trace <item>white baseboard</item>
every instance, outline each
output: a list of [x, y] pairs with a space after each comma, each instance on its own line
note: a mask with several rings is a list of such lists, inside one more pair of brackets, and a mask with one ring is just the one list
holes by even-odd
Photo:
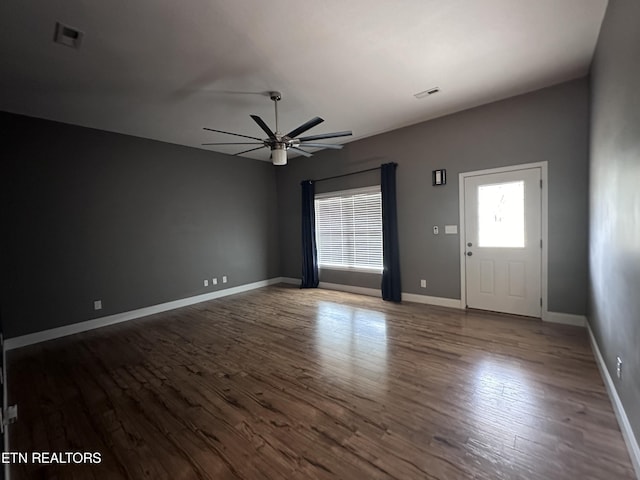
[[301, 283], [301, 279], [297, 278], [289, 277], [279, 277], [280, 279], [280, 283], [290, 284], [295, 285], [300, 285]]
[[402, 293], [402, 300], [411, 302], [452, 308], [459, 309], [464, 309], [461, 303], [461, 299], [454, 299], [442, 297], [436, 297], [417, 294]]
[[590, 326], [587, 321], [587, 328], [592, 349], [603, 380], [608, 393], [625, 442], [634, 468], [636, 473], [636, 477], [640, 480], [640, 449], [632, 428], [627, 416], [623, 405], [618, 395], [615, 385], [600, 351]]
[[[461, 308], [461, 301], [458, 299], [452, 299], [440, 297], [433, 297], [429, 296], [405, 293], [402, 293], [402, 300], [404, 301], [460, 309]], [[381, 298], [381, 289], [377, 289], [324, 282], [320, 282], [319, 288], [342, 291]]]
[[381, 297], [381, 290], [377, 289], [362, 287], [340, 284], [331, 283], [325, 282], [319, 282], [319, 288], [342, 291], [359, 294], [377, 297]]
[[547, 322], [563, 324], [584, 327], [588, 324], [585, 316], [579, 315], [548, 311], [544, 313], [542, 319]]
[[94, 329], [139, 318], [199, 303], [280, 283], [284, 281], [282, 276], [270, 279], [251, 283], [191, 297], [142, 308], [81, 322], [11, 338], [5, 340], [5, 349], [10, 350]]
[[[461, 299], [455, 299], [407, 293], [402, 292], [402, 301], [432, 305], [464, 310]], [[586, 316], [556, 312], [545, 312], [542, 319], [547, 322], [563, 324], [584, 327], [587, 325]], [[320, 282], [319, 287], [327, 289], [336, 290], [377, 297], [381, 297], [381, 291], [376, 289], [324, 282]], [[298, 284], [300, 280], [287, 278], [283, 278], [283, 283], [291, 283]]]

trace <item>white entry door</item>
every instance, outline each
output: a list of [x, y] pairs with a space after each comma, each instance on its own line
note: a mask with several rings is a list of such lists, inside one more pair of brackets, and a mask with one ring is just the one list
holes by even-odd
[[520, 170], [464, 177], [465, 253], [466, 301], [467, 307], [541, 318], [541, 168], [529, 168]]

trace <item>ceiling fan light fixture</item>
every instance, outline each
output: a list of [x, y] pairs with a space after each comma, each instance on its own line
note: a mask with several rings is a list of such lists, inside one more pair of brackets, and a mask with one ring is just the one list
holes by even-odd
[[271, 153], [271, 157], [273, 165], [287, 165], [287, 154], [286, 149], [282, 146], [277, 146], [272, 149]]

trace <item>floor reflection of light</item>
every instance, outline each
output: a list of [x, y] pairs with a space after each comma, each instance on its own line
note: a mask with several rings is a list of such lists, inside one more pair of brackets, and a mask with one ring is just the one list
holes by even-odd
[[386, 322], [384, 314], [376, 311], [362, 309], [329, 302], [320, 302], [316, 322], [316, 346], [324, 373], [338, 379], [368, 391], [380, 391], [386, 388], [387, 378], [387, 345]]
[[536, 392], [532, 381], [520, 366], [509, 362], [509, 360], [487, 359], [480, 361], [472, 379], [472, 389], [470, 400], [469, 410], [479, 436], [489, 438], [496, 442], [512, 448], [520, 448], [531, 438], [537, 424], [543, 415], [539, 401], [543, 392]]

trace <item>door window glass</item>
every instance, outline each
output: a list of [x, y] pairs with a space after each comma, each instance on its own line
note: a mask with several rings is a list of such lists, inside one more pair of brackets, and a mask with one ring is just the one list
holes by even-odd
[[488, 185], [478, 186], [478, 247], [525, 248], [524, 197], [524, 181], [518, 181]]

